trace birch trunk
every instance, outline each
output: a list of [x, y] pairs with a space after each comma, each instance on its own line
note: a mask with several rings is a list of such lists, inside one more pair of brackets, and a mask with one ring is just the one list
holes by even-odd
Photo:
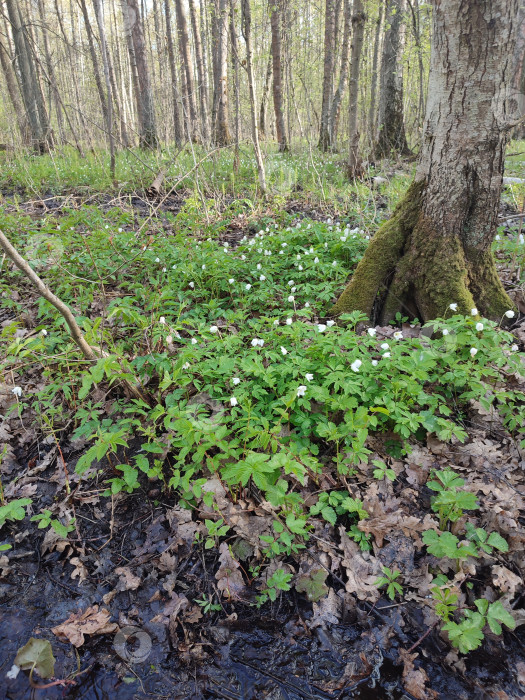
[[428, 98], [422, 148], [414, 182], [388, 222], [379, 229], [347, 287], [333, 309], [334, 315], [358, 309], [385, 324], [400, 310], [425, 321], [446, 314], [450, 303], [457, 303], [459, 312], [468, 314], [476, 307], [484, 316], [498, 320], [513, 306], [498, 277], [491, 246], [496, 230], [504, 166], [505, 148], [514, 122], [506, 112], [505, 105], [512, 78], [512, 56], [516, 42], [519, 0], [479, 0], [475, 3], [466, 3], [462, 0], [440, 0], [434, 5], [432, 46]]

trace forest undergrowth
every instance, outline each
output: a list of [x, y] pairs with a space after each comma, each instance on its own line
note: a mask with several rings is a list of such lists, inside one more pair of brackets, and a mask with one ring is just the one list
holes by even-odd
[[[522, 219], [524, 187], [518, 183], [505, 189], [500, 228], [493, 246], [503, 280], [519, 311], [510, 309], [499, 323], [455, 312], [455, 299], [428, 325], [400, 314], [392, 326], [378, 328], [357, 312], [333, 320], [327, 313], [410, 177], [410, 166], [370, 169], [370, 179], [342, 187], [335, 158], [322, 169], [318, 155], [275, 157], [273, 196], [263, 202], [241, 182], [253, 180], [253, 162], [247, 161], [237, 181], [220, 173], [231, 172], [230, 155], [184, 179], [184, 162], [167, 175], [165, 189], [174, 181], [181, 204], [170, 211], [145, 193], [159, 161], [138, 172], [122, 170], [118, 187], [103, 205], [95, 199], [111, 185], [96, 177], [96, 158], [79, 169], [53, 158], [5, 162], [0, 183], [6, 198], [0, 211], [0, 228], [50, 287], [73, 310], [89, 344], [105, 353], [93, 363], [81, 357], [60, 315], [5, 258], [1, 263], [0, 309], [0, 597], [12, 604], [44, 570], [65, 601], [60, 619], [47, 612], [37, 623], [46, 647], [26, 650], [26, 670], [82, 685], [81, 671], [104, 663], [138, 692], [167, 686], [162, 661], [141, 660], [132, 671], [108, 653], [108, 636], [129, 624], [145, 629], [155, 646], [179, 655], [178, 681], [186, 687], [210, 682], [197, 669], [211, 657], [215, 631], [240, 619], [294, 619], [292, 637], [311, 636], [325, 629], [358, 626], [361, 646], [336, 675], [313, 680], [326, 698], [341, 698], [379, 677], [386, 658], [397, 668], [397, 692], [420, 698], [465, 696], [481, 685], [517, 698], [525, 678], [522, 629], [525, 618], [523, 592], [525, 404], [523, 298], [525, 259]], [[3, 676], [32, 633], [4, 647]], [[13, 672], [8, 684], [21, 698], [29, 679]], [[129, 198], [140, 187], [145, 208], [136, 209]], [[518, 174], [523, 161], [509, 160], [508, 174]], [[125, 382], [139, 388], [143, 400], [128, 395]], [[70, 199], [85, 187], [91, 202]], [[58, 657], [50, 672], [50, 648]], [[482, 671], [488, 655], [495, 665]]]

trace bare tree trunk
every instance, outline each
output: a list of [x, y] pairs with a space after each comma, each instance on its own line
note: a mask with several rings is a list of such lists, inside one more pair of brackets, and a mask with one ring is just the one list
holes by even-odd
[[164, 0], [164, 7], [166, 24], [167, 44], [171, 81], [173, 109], [174, 139], [176, 144], [179, 145], [184, 141], [184, 133], [182, 123], [180, 107], [180, 100], [177, 85], [177, 78], [175, 60], [175, 54], [172, 35], [170, 7], [169, 6], [169, 0]]
[[411, 153], [406, 140], [404, 121], [403, 98], [403, 81], [402, 58], [405, 36], [405, 22], [406, 0], [387, 0], [386, 21], [388, 28], [385, 34], [381, 70], [378, 126], [379, 132], [375, 149], [376, 157], [389, 157], [393, 152], [408, 156]]
[[239, 171], [240, 161], [239, 149], [240, 141], [240, 86], [239, 63], [237, 33], [235, 22], [235, 8], [236, 0], [230, 0], [230, 31], [232, 51], [232, 60], [234, 79], [235, 116], [235, 124], [234, 128], [235, 134], [235, 147], [233, 168], [235, 173]]
[[[517, 113], [525, 118], [525, 5], [521, 5], [518, 19], [518, 35], [513, 63], [513, 83], [512, 83], [514, 95], [512, 96]], [[514, 136], [517, 138], [525, 138], [525, 119], [517, 127]]]
[[33, 56], [27, 37], [19, 6], [16, 0], [6, 0], [9, 19], [12, 31], [17, 63], [20, 77], [22, 96], [31, 130], [33, 144], [36, 150], [42, 153], [48, 150], [52, 144], [52, 135], [39, 83]]
[[324, 58], [322, 98], [321, 119], [319, 141], [318, 146], [321, 151], [330, 151], [333, 145], [331, 138], [330, 121], [334, 67], [335, 33], [336, 26], [335, 9], [335, 0], [325, 0], [325, 20], [324, 43]]
[[362, 51], [366, 18], [364, 10], [363, 0], [354, 0], [352, 22], [351, 68], [349, 86], [349, 149], [348, 172], [349, 178], [354, 178], [359, 177], [362, 173], [362, 160], [359, 153], [359, 142], [360, 136], [358, 124], [358, 109], [360, 64]]
[[110, 172], [112, 180], [115, 181], [115, 148], [113, 132], [113, 109], [112, 88], [110, 78], [105, 31], [102, 11], [101, 0], [93, 0], [93, 4], [96, 16], [99, 33], [104, 73], [106, 85], [107, 105], [107, 113], [106, 128], [109, 140], [110, 154]]
[[23, 145], [31, 144], [31, 133], [27, 116], [19, 96], [18, 87], [16, 77], [11, 63], [11, 59], [7, 50], [4, 45], [0, 41], [0, 62], [6, 83], [7, 90], [15, 113]]
[[48, 78], [50, 83], [50, 92], [55, 106], [59, 135], [62, 142], [65, 138], [63, 120], [62, 107], [53, 64], [51, 59], [44, 8], [43, 0], [39, 0], [38, 5], [44, 49], [44, 53]]
[[254, 78], [253, 74], [251, 32], [251, 15], [250, 0], [241, 0], [242, 24], [243, 35], [246, 46], [246, 64], [248, 79], [252, 134], [260, 187], [263, 194], [266, 194], [266, 181], [264, 163], [260, 147], [257, 120], [257, 104]]
[[140, 135], [140, 145], [144, 148], [157, 148], [158, 140], [155, 121], [155, 114], [151, 86], [146, 58], [142, 20], [138, 5], [138, 0], [121, 0], [124, 20], [124, 28], [128, 41], [128, 47], [130, 58], [136, 69], [136, 83], [135, 87], [137, 91], [136, 100], [139, 113]]
[[216, 106], [216, 121], [214, 125], [214, 140], [217, 145], [222, 146], [228, 145], [231, 141], [228, 121], [228, 10], [228, 0], [219, 0], [219, 14], [217, 18], [217, 35], [218, 43], [215, 86], [215, 91], [214, 102]]
[[333, 98], [331, 108], [329, 122], [330, 142], [333, 150], [336, 144], [341, 104], [345, 89], [348, 77], [349, 57], [351, 28], [352, 23], [351, 0], [344, 0], [344, 24], [343, 39], [341, 51], [341, 67], [338, 85]]
[[282, 86], [282, 69], [281, 14], [281, 0], [276, 0], [275, 5], [271, 6], [270, 10], [271, 14], [271, 37], [273, 76], [273, 96], [277, 137], [280, 152], [284, 152], [288, 150], [288, 146], [285, 127], [282, 95], [283, 91]]
[[192, 28], [193, 32], [197, 73], [199, 84], [198, 88], [200, 111], [200, 119], [202, 135], [202, 139], [205, 143], [209, 143], [210, 137], [208, 106], [208, 96], [204, 58], [200, 28], [199, 15], [199, 10], [196, 4], [195, 0], [190, 0], [189, 3]]
[[259, 121], [259, 128], [261, 136], [266, 136], [266, 122], [268, 99], [270, 88], [270, 84], [272, 76], [272, 69], [273, 61], [271, 51], [268, 58], [266, 74], [261, 99]]
[[458, 312], [470, 315], [473, 307], [488, 318], [500, 320], [512, 304], [499, 279], [491, 247], [497, 227], [506, 145], [515, 120], [509, 118], [505, 108], [512, 77], [511, 57], [516, 45], [519, 0], [477, 0], [474, 4], [460, 0], [441, 0], [434, 6], [432, 51], [424, 139], [414, 182], [388, 222], [375, 235], [348, 286], [333, 309], [335, 314], [358, 309], [368, 314], [379, 307], [378, 320], [385, 324], [401, 310], [426, 321], [446, 314], [450, 304], [457, 304]]
[[177, 19], [177, 25], [179, 41], [179, 46], [182, 62], [182, 68], [184, 77], [183, 84], [183, 100], [187, 130], [190, 140], [198, 140], [199, 129], [196, 106], [195, 90], [193, 76], [192, 64], [186, 7], [184, 0], [176, 0], [175, 3]]
[[102, 111], [105, 124], [107, 124], [108, 117], [107, 114], [107, 104], [100, 71], [98, 59], [93, 38], [93, 34], [90, 19], [85, 0], [80, 0], [80, 5], [85, 25], [91, 59], [93, 67], [95, 83], [97, 88]]
[[376, 140], [377, 114], [376, 116], [376, 103], [378, 76], [378, 62], [379, 57], [383, 24], [385, 0], [379, 0], [378, 17], [376, 22], [376, 26], [374, 42], [371, 81], [370, 102], [368, 116], [368, 132], [371, 144], [375, 144]]

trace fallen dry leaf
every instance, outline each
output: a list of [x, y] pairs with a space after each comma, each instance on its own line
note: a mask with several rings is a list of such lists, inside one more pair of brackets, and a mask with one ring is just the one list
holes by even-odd
[[66, 621], [55, 627], [51, 631], [61, 639], [70, 641], [75, 647], [79, 647], [83, 645], [85, 640], [84, 635], [106, 634], [114, 632], [118, 629], [118, 624], [109, 622], [111, 615], [109, 611], [103, 608], [99, 611], [98, 604], [88, 608], [83, 612], [73, 613]]
[[439, 697], [437, 693], [431, 689], [425, 687], [429, 679], [426, 673], [423, 669], [415, 669], [414, 664], [414, 659], [418, 657], [418, 652], [411, 654], [405, 649], [400, 649], [399, 655], [400, 660], [403, 664], [403, 671], [402, 676], [404, 689], [415, 698], [418, 700], [430, 700]]
[[240, 564], [232, 557], [227, 543], [223, 542], [219, 547], [220, 556], [219, 559], [221, 565], [215, 576], [218, 582], [217, 586], [226, 598], [238, 598], [244, 590], [245, 586], [240, 570], [239, 572]]
[[119, 580], [116, 587], [118, 591], [135, 590], [140, 586], [141, 578], [132, 573], [129, 567], [119, 567], [115, 570], [115, 574], [119, 575]]

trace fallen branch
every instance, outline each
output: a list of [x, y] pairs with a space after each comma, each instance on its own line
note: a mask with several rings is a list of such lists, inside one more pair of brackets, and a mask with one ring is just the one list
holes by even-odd
[[[71, 337], [82, 353], [85, 358], [92, 361], [99, 359], [108, 355], [103, 350], [97, 347], [93, 347], [88, 344], [69, 307], [51, 291], [43, 281], [30, 266], [26, 260], [20, 255], [0, 229], [0, 248], [2, 248], [8, 258], [16, 265], [25, 276], [36, 288], [40, 294], [44, 298], [56, 308], [65, 320], [70, 332]], [[124, 379], [123, 381], [125, 385], [135, 398], [148, 401], [139, 387]]]

